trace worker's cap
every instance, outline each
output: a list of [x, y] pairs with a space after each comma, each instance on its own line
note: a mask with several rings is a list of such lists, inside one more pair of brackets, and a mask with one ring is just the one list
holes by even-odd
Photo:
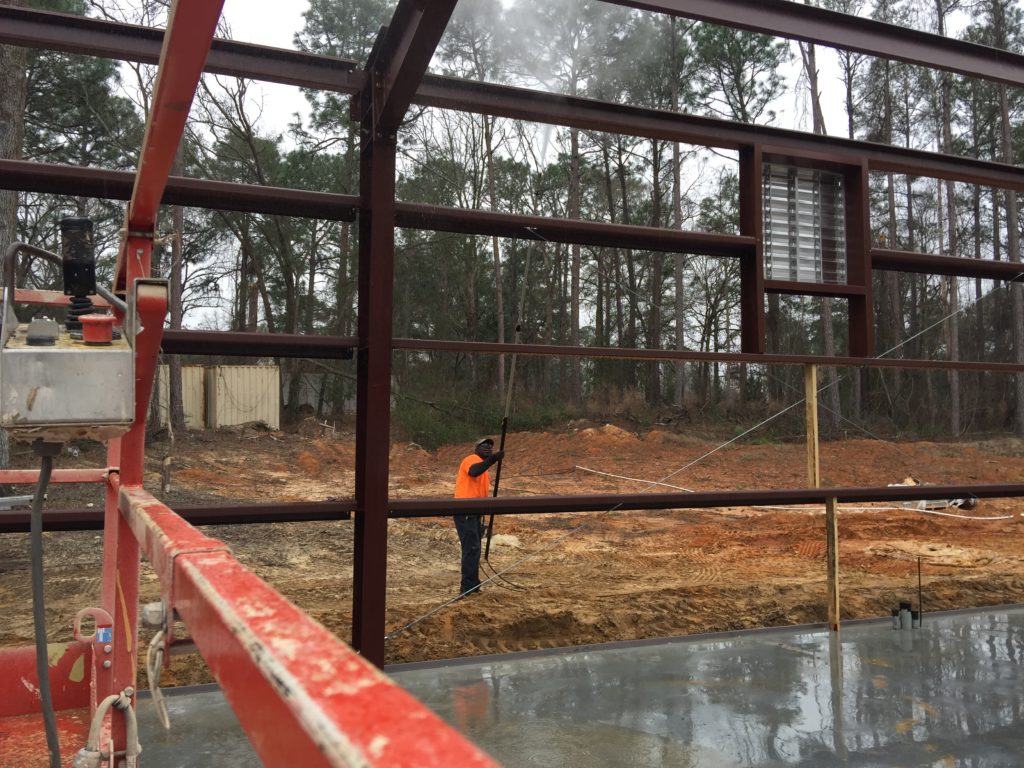
[[485, 444], [489, 445], [493, 447], [494, 443], [494, 439], [486, 437], [479, 440], [474, 444], [474, 448], [477, 448]]

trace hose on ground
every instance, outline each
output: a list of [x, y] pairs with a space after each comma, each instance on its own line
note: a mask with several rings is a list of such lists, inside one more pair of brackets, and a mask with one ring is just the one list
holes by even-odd
[[61, 449], [59, 444], [52, 450], [53, 444], [44, 443], [35, 445], [41, 456], [41, 464], [37, 487], [31, 510], [30, 529], [32, 601], [37, 673], [44, 726], [49, 755], [50, 768], [61, 768], [60, 747], [51, 692], [47, 646], [43, 573], [42, 505], [53, 467], [53, 456]]

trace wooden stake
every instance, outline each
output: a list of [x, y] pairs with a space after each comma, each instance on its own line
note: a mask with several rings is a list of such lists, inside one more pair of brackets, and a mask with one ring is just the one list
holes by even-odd
[[805, 414], [807, 449], [808, 486], [815, 488], [820, 487], [819, 442], [817, 407], [816, 364], [807, 364], [804, 369], [805, 389]]
[[827, 600], [829, 628], [833, 631], [838, 631], [840, 622], [839, 587], [839, 569], [837, 500], [833, 497], [826, 500], [825, 515], [827, 567]]

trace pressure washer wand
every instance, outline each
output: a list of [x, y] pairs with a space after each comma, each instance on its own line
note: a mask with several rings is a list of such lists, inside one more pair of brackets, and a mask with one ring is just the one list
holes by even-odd
[[[495, 513], [492, 508], [487, 527], [487, 531], [484, 560], [489, 563], [489, 556], [493, 532], [493, 527], [495, 519]], [[508, 414], [503, 417], [501, 424], [501, 430], [499, 442], [499, 451], [504, 451], [506, 439], [508, 422]], [[492, 499], [498, 496], [503, 461], [498, 461], [495, 476]]]

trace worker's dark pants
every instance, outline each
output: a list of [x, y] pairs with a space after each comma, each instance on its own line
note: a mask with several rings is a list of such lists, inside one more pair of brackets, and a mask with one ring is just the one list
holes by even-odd
[[481, 550], [481, 534], [483, 526], [482, 518], [478, 516], [455, 515], [454, 520], [461, 546], [461, 577], [460, 594], [478, 588], [480, 584], [479, 571], [479, 566]]

